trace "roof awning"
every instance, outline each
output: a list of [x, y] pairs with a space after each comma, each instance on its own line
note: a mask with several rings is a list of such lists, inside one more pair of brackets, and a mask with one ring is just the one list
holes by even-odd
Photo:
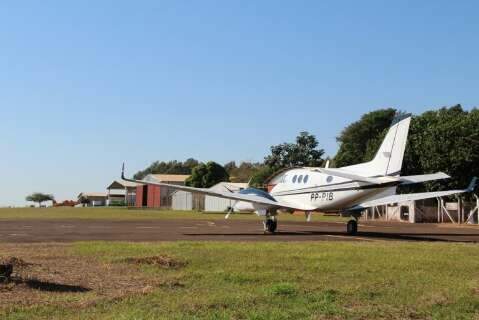
[[116, 190], [128, 188], [135, 188], [139, 185], [141, 185], [142, 184], [134, 183], [130, 182], [121, 180], [114, 180], [107, 188], [107, 190]]

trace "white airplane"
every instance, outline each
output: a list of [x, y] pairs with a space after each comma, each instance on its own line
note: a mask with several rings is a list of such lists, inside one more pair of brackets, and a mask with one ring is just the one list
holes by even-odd
[[450, 178], [447, 174], [440, 172], [432, 174], [409, 176], [400, 176], [410, 123], [412, 115], [400, 115], [394, 120], [373, 161], [340, 168], [314, 168], [306, 167], [285, 169], [274, 178], [277, 183], [270, 193], [258, 189], [250, 188], [237, 192], [219, 191], [138, 180], [129, 179], [125, 178], [123, 168], [122, 179], [132, 182], [167, 187], [172, 189], [236, 200], [235, 204], [226, 217], [227, 219], [232, 212], [245, 211], [255, 212], [259, 216], [264, 218], [263, 224], [265, 232], [274, 233], [277, 228], [277, 220], [278, 210], [293, 210], [304, 211], [309, 222], [312, 212], [336, 212], [352, 218], [347, 225], [347, 234], [356, 234], [358, 226], [357, 222], [365, 208], [407, 201], [441, 197], [473, 191], [476, 185], [477, 177], [473, 178], [471, 183], [467, 189], [407, 194], [396, 194], [396, 188], [400, 185], [419, 183]]

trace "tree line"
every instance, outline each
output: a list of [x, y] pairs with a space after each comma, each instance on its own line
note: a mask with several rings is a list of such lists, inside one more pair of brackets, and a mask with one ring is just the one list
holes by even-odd
[[[429, 111], [413, 116], [404, 161], [402, 175], [411, 175], [443, 171], [452, 176], [450, 180], [443, 182], [433, 182], [426, 185], [429, 190], [464, 187], [473, 175], [479, 175], [479, 110], [475, 108], [470, 111], [465, 110], [459, 105]], [[293, 143], [284, 143], [272, 146], [269, 153], [262, 162], [242, 162], [238, 164], [232, 161], [222, 165], [212, 161], [204, 163], [194, 159], [184, 161], [155, 162], [135, 175], [135, 179], [143, 179], [148, 173], [163, 174], [190, 174], [187, 184], [191, 186], [207, 188], [221, 181], [246, 182], [255, 187], [263, 187], [266, 180], [279, 170], [286, 168], [307, 166], [312, 167], [323, 166], [326, 160], [324, 150], [320, 148], [318, 138], [307, 132], [301, 132]], [[331, 162], [331, 167], [340, 167], [368, 161], [373, 158], [390, 126], [392, 120], [399, 111], [391, 108], [367, 112], [357, 121], [344, 128], [337, 138], [339, 150]]]
[[[453, 188], [462, 188], [467, 185], [472, 176], [479, 176], [479, 110], [475, 108], [468, 112], [459, 105], [424, 112], [412, 118], [404, 160], [402, 175], [412, 175], [442, 171], [450, 175], [453, 179], [437, 182], [432, 182], [406, 189], [403, 191], [441, 190]], [[301, 132], [293, 143], [282, 143], [270, 147], [270, 152], [262, 162], [242, 162], [238, 164], [234, 161], [221, 165], [212, 161], [204, 163], [192, 158], [183, 161], [156, 161], [146, 168], [136, 173], [133, 178], [141, 180], [148, 174], [189, 174], [187, 185], [202, 188], [208, 188], [222, 181], [249, 183], [252, 187], [262, 188], [269, 177], [281, 169], [302, 166], [314, 167], [323, 166], [326, 160], [324, 150], [320, 148], [318, 138], [307, 132]], [[337, 139], [339, 150], [330, 163], [330, 167], [341, 167], [372, 160], [388, 130], [393, 119], [399, 111], [391, 107], [366, 113], [359, 120], [352, 123], [342, 130]], [[52, 194], [35, 193], [28, 196], [25, 200], [37, 203], [40, 207], [44, 201], [55, 201]]]

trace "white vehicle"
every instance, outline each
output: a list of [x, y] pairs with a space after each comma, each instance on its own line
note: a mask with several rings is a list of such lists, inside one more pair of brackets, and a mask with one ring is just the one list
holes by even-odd
[[231, 192], [225, 191], [219, 192], [206, 189], [127, 179], [122, 171], [122, 178], [127, 181], [160, 186], [166, 186], [173, 189], [231, 199], [237, 201], [231, 211], [227, 214], [226, 219], [235, 211], [253, 211], [259, 216], [264, 217], [264, 232], [274, 233], [277, 228], [277, 211], [283, 209], [305, 211], [308, 221], [312, 212], [338, 212], [351, 218], [347, 225], [347, 234], [356, 234], [358, 225], [357, 221], [365, 208], [406, 201], [440, 197], [474, 191], [477, 178], [473, 178], [471, 183], [467, 189], [409, 194], [396, 194], [396, 186], [450, 178], [447, 174], [440, 172], [433, 174], [410, 176], [400, 176], [410, 123], [411, 115], [397, 116], [393, 122], [374, 159], [370, 162], [339, 168], [293, 168], [283, 171], [275, 179], [279, 183], [268, 193], [262, 190], [250, 188], [237, 192]]

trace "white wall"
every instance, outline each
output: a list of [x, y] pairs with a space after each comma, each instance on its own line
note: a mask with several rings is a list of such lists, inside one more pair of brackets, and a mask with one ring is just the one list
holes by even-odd
[[211, 196], [206, 196], [205, 199], [205, 211], [208, 212], [224, 212], [228, 210], [228, 208], [234, 205], [235, 201]]
[[193, 196], [191, 193], [183, 191], [176, 191], [172, 196], [172, 201], [171, 205], [173, 210], [192, 210], [193, 208]]

